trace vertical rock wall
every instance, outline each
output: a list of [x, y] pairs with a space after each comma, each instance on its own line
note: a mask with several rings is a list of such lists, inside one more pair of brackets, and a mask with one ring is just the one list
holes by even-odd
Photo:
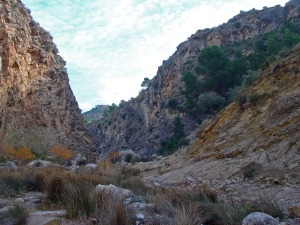
[[42, 29], [30, 16], [29, 12], [19, 0], [1, 0], [0, 7], [0, 66], [0, 143], [12, 145], [27, 145], [36, 151], [41, 152], [48, 151], [54, 144], [60, 144], [66, 146], [76, 152], [91, 155], [95, 148], [94, 142], [85, 129], [83, 125], [81, 113], [76, 100], [70, 87], [64, 60], [58, 55], [58, 51], [49, 33]]

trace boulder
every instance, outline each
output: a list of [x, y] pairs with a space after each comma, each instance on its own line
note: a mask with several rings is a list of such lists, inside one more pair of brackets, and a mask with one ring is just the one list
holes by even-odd
[[254, 212], [245, 217], [242, 222], [242, 225], [275, 225], [279, 225], [279, 220], [278, 218], [274, 218], [271, 216], [267, 214], [260, 212]]
[[104, 185], [98, 184], [95, 189], [96, 192], [103, 192], [108, 193], [114, 195], [114, 196], [122, 199], [126, 199], [131, 198], [135, 196], [133, 192], [127, 189], [121, 188], [111, 184], [109, 185]]
[[46, 167], [50, 165], [51, 165], [53, 164], [49, 161], [42, 160], [38, 159], [39, 160], [35, 160], [33, 161], [28, 163], [27, 166], [30, 167]]

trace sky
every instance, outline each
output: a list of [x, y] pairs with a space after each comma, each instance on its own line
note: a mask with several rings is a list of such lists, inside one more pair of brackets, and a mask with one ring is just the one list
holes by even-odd
[[287, 0], [203, 0], [22, 0], [26, 7], [30, 9], [33, 17], [40, 25], [52, 35], [61, 55], [67, 63], [67, 68], [71, 87], [82, 111], [88, 111], [96, 105], [118, 103], [122, 100], [128, 100], [132, 97], [136, 97], [141, 89], [141, 83], [145, 77], [153, 78], [156, 74], [158, 67], [176, 51], [176, 47], [199, 29], [211, 28], [226, 22], [235, 15], [239, 14], [240, 10], [246, 11], [254, 8], [261, 9], [265, 6], [285, 5]]

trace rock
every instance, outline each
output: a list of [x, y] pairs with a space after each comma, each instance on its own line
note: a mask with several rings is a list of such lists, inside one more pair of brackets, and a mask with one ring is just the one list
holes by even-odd
[[195, 182], [195, 179], [190, 176], [189, 176], [187, 177], [186, 178], [187, 182], [190, 183]]
[[139, 213], [137, 215], [136, 213], [136, 218], [138, 221], [142, 221], [146, 218], [145, 217], [143, 214]]
[[111, 184], [109, 185], [104, 185], [98, 184], [95, 189], [96, 192], [103, 192], [111, 194], [117, 197], [122, 199], [126, 199], [133, 198], [135, 196], [133, 192], [127, 189], [124, 189]]
[[153, 186], [157, 188], [161, 186], [162, 185], [158, 182], [154, 182]]
[[38, 203], [42, 201], [40, 200], [45, 198], [45, 196], [43, 195], [39, 196], [33, 195], [35, 196], [29, 196], [24, 198], [25, 202], [31, 204]]
[[126, 162], [129, 163], [135, 158], [140, 158], [140, 156], [132, 150], [121, 150], [123, 151], [119, 151], [119, 158], [121, 159], [118, 159], [122, 162]]
[[55, 211], [38, 211], [30, 213], [28, 218], [27, 223], [29, 225], [60, 225], [62, 224], [62, 220], [58, 217], [63, 217], [67, 215], [67, 212], [64, 210], [59, 210]]
[[11, 161], [6, 161], [8, 162], [2, 163], [0, 165], [0, 169], [5, 169], [10, 168], [15, 170], [19, 168], [18, 167], [15, 163]]
[[13, 208], [13, 206], [7, 206], [0, 209], [0, 214], [2, 214], [8, 212], [9, 209]]
[[76, 166], [85, 165], [87, 162], [87, 158], [81, 155], [82, 154], [78, 154], [74, 157], [73, 157], [72, 161], [70, 162], [72, 162], [72, 166]]
[[43, 224], [44, 225], [62, 225], [62, 220], [59, 218], [54, 218], [49, 221]]
[[275, 225], [279, 225], [279, 220], [278, 218], [274, 218], [271, 216], [267, 214], [259, 212], [254, 212], [245, 217], [242, 222], [242, 225]]
[[40, 27], [40, 25], [33, 20], [28, 9], [19, 1], [14, 1], [13, 5], [8, 1], [1, 1], [0, 15], [1, 39], [1, 60], [0, 81], [1, 85], [0, 96], [0, 116], [1, 120], [0, 127], [1, 132], [0, 139], [1, 144], [9, 144], [16, 138], [19, 146], [26, 146], [40, 154], [44, 154], [51, 149], [51, 147], [58, 144], [66, 146], [74, 152], [84, 154], [93, 160], [95, 149], [95, 143], [85, 128], [83, 123], [83, 119], [78, 104], [69, 84], [69, 80], [64, 60], [59, 56], [57, 47], [56, 47], [50, 34]]
[[50, 165], [54, 165], [49, 161], [42, 160], [38, 159], [40, 160], [35, 160], [28, 163], [27, 166], [30, 167], [46, 167]]
[[25, 203], [25, 200], [22, 198], [17, 198], [13, 201], [16, 203]]
[[93, 163], [90, 164], [86, 164], [85, 167], [91, 169], [96, 169], [97, 168], [97, 164], [91, 164]]
[[289, 217], [292, 218], [300, 218], [300, 204], [296, 205], [294, 205], [288, 208]]
[[130, 203], [132, 204], [128, 205], [128, 209], [129, 207], [132, 211], [136, 212], [143, 211], [150, 211], [154, 209], [154, 204], [150, 204], [138, 202], [133, 202], [135, 203]]
[[30, 215], [39, 216], [48, 216], [59, 217], [63, 217], [67, 215], [67, 211], [65, 210], [56, 210], [54, 211], [37, 211], [30, 213]]

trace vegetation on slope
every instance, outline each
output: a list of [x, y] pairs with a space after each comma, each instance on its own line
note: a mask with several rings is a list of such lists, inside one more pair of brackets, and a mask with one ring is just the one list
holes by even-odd
[[240, 87], [245, 88], [249, 87], [256, 77], [257, 71], [262, 68], [268, 66], [270, 62], [274, 60], [279, 52], [285, 49], [289, 49], [300, 41], [300, 24], [295, 24], [287, 23], [282, 29], [274, 31], [258, 37], [240, 42], [235, 43], [231, 46], [220, 47], [216, 46], [210, 46], [202, 50], [198, 57], [198, 66], [194, 68], [194, 72], [189, 72], [184, 73], [182, 78], [185, 84], [185, 90], [182, 92], [185, 97], [186, 101], [185, 105], [179, 109], [190, 114], [196, 121], [200, 122], [209, 114], [213, 114], [221, 109], [227, 104], [236, 98], [237, 93], [241, 91]]
[[[185, 89], [182, 92], [185, 98], [185, 103], [180, 105], [178, 100], [173, 98], [169, 100], [167, 106], [181, 112], [188, 113], [196, 122], [201, 123], [209, 115], [213, 115], [222, 109], [232, 101], [238, 101], [242, 106], [246, 99], [243, 94], [246, 88], [250, 87], [255, 80], [260, 70], [268, 66], [271, 62], [275, 60], [277, 55], [283, 50], [290, 49], [295, 45], [300, 42], [300, 24], [287, 23], [282, 29], [273, 31], [263, 35], [239, 42], [236, 42], [229, 46], [209, 46], [201, 51], [197, 59], [198, 64], [191, 71], [187, 71], [182, 75], [182, 79], [185, 85]], [[176, 137], [175, 131], [172, 138], [162, 143], [161, 154], [172, 154], [178, 147], [183, 146], [179, 144], [185, 137], [184, 132], [180, 137]], [[251, 96], [251, 101], [255, 101], [258, 96]]]

